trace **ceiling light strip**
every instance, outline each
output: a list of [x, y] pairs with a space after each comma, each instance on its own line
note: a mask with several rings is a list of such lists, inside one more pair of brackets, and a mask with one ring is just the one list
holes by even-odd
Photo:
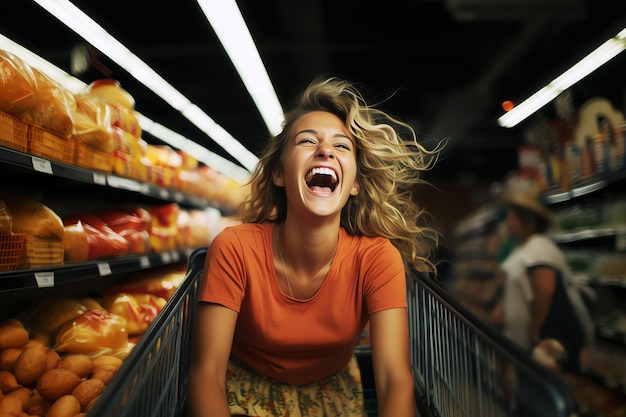
[[231, 60], [259, 111], [270, 133], [275, 136], [282, 130], [283, 116], [283, 109], [278, 99], [271, 81], [250, 33], [235, 0], [197, 0], [207, 19]]
[[[214, 153], [185, 137], [155, 122], [139, 113], [140, 123], [143, 130], [177, 149], [181, 150], [192, 156], [200, 162], [241, 183], [249, 181], [250, 172], [228, 160]], [[0, 34], [0, 48], [15, 55], [34, 68], [49, 76], [69, 91], [77, 93], [85, 89], [86, 84], [25, 48], [12, 40]]]
[[553, 100], [564, 91], [622, 52], [626, 47], [626, 28], [620, 31], [615, 37], [609, 39], [565, 72], [498, 119], [499, 126], [511, 128], [515, 126], [544, 106]]
[[[42, 7], [127, 71], [131, 75], [184, 115], [190, 114], [189, 109], [194, 108], [192, 115], [202, 111], [146, 64], [142, 61], [88, 16], [70, 2], [66, 0], [34, 0]], [[213, 128], [218, 125], [213, 122], [204, 124], [198, 127], [250, 171], [252, 171], [258, 162], [258, 158], [223, 129], [206, 130], [206, 127]], [[210, 116], [203, 114], [203, 120], [210, 120]], [[189, 119], [193, 124], [196, 121]]]

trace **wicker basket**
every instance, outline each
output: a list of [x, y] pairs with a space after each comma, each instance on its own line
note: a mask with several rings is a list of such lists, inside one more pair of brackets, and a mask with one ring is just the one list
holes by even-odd
[[14, 234], [0, 234], [0, 272], [11, 271], [15, 270], [19, 265], [23, 254], [26, 234], [20, 233]]
[[28, 124], [10, 115], [0, 111], [0, 146], [23, 152], [27, 152], [28, 142]]
[[76, 143], [75, 164], [80, 167], [109, 173], [113, 172], [113, 159], [114, 157], [113, 153], [105, 152], [85, 144], [80, 141]]
[[19, 265], [20, 269], [31, 269], [55, 266], [59, 266], [64, 264], [64, 248], [63, 243], [60, 239], [52, 238], [43, 238], [38, 236], [26, 234], [24, 249]]
[[33, 155], [38, 156], [55, 161], [70, 164], [74, 164], [75, 150], [75, 141], [70, 138], [64, 138], [54, 133], [35, 125], [29, 125], [28, 134], [28, 152]]

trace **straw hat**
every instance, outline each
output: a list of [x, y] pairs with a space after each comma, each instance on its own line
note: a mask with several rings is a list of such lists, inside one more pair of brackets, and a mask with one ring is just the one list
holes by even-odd
[[549, 210], [546, 207], [537, 197], [531, 194], [522, 192], [513, 193], [509, 192], [502, 195], [502, 203], [506, 205], [519, 207], [527, 210], [551, 224], [553, 223], [554, 219], [553, 213]]

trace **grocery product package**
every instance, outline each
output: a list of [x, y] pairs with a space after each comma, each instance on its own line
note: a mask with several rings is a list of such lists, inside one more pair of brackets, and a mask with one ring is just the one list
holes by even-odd
[[51, 238], [63, 240], [64, 236], [64, 231], [63, 222], [58, 214], [49, 207], [39, 201], [25, 197], [6, 197], [5, 202], [12, 214], [13, 218], [13, 231], [19, 233], [24, 233], [43, 238]]
[[140, 207], [131, 207], [126, 209], [101, 211], [96, 213], [99, 218], [118, 234], [128, 242], [128, 254], [143, 254], [150, 252], [150, 236], [149, 232], [151, 223], [151, 216], [147, 209]]
[[124, 318], [127, 324], [127, 331], [129, 336], [141, 335], [144, 334], [166, 304], [166, 299], [150, 294], [134, 294], [120, 293], [104, 297], [102, 303], [105, 309], [110, 312]]
[[71, 135], [73, 124], [72, 116], [75, 112], [76, 104], [74, 95], [65, 89], [45, 74], [29, 65], [20, 58], [6, 51], [0, 51], [0, 110], [23, 120], [45, 128], [65, 138]]
[[66, 216], [63, 220], [63, 224], [67, 226], [81, 223], [88, 237], [89, 250], [88, 259], [96, 259], [110, 257], [122, 256], [128, 254], [129, 245], [128, 241], [122, 237], [107, 225], [104, 221], [95, 214], [91, 213], [80, 213], [69, 216]]
[[102, 306], [93, 298], [56, 297], [42, 300], [34, 305], [24, 313], [21, 319], [34, 337], [48, 345], [52, 344], [60, 327], [67, 322], [74, 319], [92, 309], [102, 309]]
[[64, 260], [66, 263], [77, 262], [83, 262], [89, 259], [89, 236], [83, 225], [79, 220], [77, 223], [64, 226], [65, 231], [64, 236]]
[[79, 353], [91, 355], [95, 355], [103, 352], [114, 353], [120, 350], [125, 350], [128, 346], [128, 342], [127, 324], [124, 318], [102, 309], [103, 310], [90, 310], [73, 319], [66, 322], [61, 326], [56, 335], [55, 342], [55, 350], [60, 352]]

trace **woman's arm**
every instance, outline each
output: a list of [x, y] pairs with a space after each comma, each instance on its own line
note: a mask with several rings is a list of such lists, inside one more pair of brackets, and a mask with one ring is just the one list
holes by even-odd
[[534, 346], [540, 341], [539, 334], [548, 315], [552, 306], [553, 298], [556, 288], [557, 279], [556, 272], [553, 268], [547, 267], [540, 267], [531, 269], [529, 276], [533, 292], [533, 298], [531, 314], [531, 321], [529, 331], [529, 338], [530, 346]]
[[220, 305], [201, 302], [198, 307], [195, 326], [192, 362], [190, 370], [190, 380], [189, 403], [190, 410], [193, 417], [209, 416], [214, 417], [230, 417], [225, 388], [226, 371], [230, 354], [237, 316], [236, 312]]
[[414, 392], [414, 381], [410, 362], [408, 318], [406, 308], [396, 308], [375, 313], [370, 316], [370, 326], [372, 357], [379, 412], [380, 417], [415, 417], [416, 411]]

